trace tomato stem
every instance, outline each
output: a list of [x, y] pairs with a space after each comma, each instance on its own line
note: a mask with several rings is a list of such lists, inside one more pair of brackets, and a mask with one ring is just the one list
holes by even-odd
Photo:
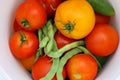
[[20, 39], [21, 43], [20, 46], [24, 43], [23, 42], [27, 41], [25, 34], [20, 32], [19, 35], [20, 33]]
[[28, 28], [29, 27], [29, 23], [28, 20], [24, 19], [19, 22], [24, 26], [26, 27], [24, 28]]
[[75, 23], [76, 22], [72, 23], [68, 20], [68, 23], [64, 25], [64, 26], [63, 30], [67, 30], [69, 33], [74, 29]]

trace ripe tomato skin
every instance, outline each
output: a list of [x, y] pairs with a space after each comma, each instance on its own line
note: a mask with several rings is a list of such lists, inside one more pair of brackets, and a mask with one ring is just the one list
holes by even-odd
[[119, 40], [118, 34], [116, 30], [115, 32], [115, 30], [111, 25], [107, 24], [96, 24], [95, 27], [91, 33], [85, 38], [85, 42], [87, 49], [93, 53], [94, 54], [98, 56], [107, 56], [111, 54], [116, 50]]
[[41, 57], [35, 62], [35, 63], [32, 69], [32, 76], [34, 80], [40, 80], [38, 79], [45, 76], [46, 73], [47, 75], [48, 70], [49, 72], [51, 65], [52, 67], [52, 62], [49, 60], [52, 58], [45, 56]]
[[56, 11], [55, 18], [54, 17], [55, 24], [58, 30], [65, 36], [72, 39], [81, 39], [83, 38], [91, 32], [94, 27], [95, 23], [95, 16], [94, 11], [90, 4], [85, 0], [68, 0], [63, 2], [57, 7]]
[[94, 58], [87, 54], [77, 54], [75, 55], [71, 58], [69, 59], [66, 65], [66, 71], [70, 80], [94, 80], [94, 79], [96, 76], [98, 70], [98, 66], [96, 60]]
[[[32, 69], [32, 76], [34, 80], [38, 80], [46, 75], [49, 71], [52, 65], [52, 59], [50, 57], [46, 56], [41, 56], [35, 63]], [[65, 69], [63, 69], [63, 76], [65, 80], [66, 74]], [[56, 77], [56, 75], [55, 75], [52, 80], [57, 80]]]
[[35, 55], [34, 55], [30, 57], [25, 59], [18, 59], [18, 61], [22, 64], [20, 65], [24, 65], [23, 66], [26, 70], [31, 71], [34, 64], [35, 59]]
[[106, 16], [96, 13], [95, 14], [95, 19], [96, 19], [95, 23], [97, 24], [100, 23], [98, 24], [104, 23], [108, 24], [110, 21], [111, 16], [110, 18], [110, 16]]
[[72, 41], [76, 41], [75, 40], [68, 38], [63, 35], [59, 32], [56, 32], [55, 35], [55, 40], [59, 49], [68, 44], [74, 42]]
[[32, 56], [32, 55], [36, 53], [37, 48], [38, 50], [39, 41], [38, 43], [38, 38], [35, 34], [35, 33], [29, 31], [21, 30], [19, 31], [18, 31], [14, 33], [10, 36], [9, 42], [9, 46], [12, 53], [15, 57], [21, 59], [25, 59]]
[[13, 26], [14, 31], [18, 31], [22, 29], [21, 27], [16, 20], [15, 18]]
[[62, 1], [63, 0], [36, 0], [41, 3], [42, 3], [43, 7], [46, 9], [47, 15], [49, 18], [53, 18], [55, 14], [56, 9], [58, 6]]
[[27, 30], [34, 31], [42, 27], [44, 27], [42, 26], [46, 23], [47, 17], [46, 12], [42, 5], [37, 2], [33, 0], [30, 0], [26, 1], [22, 3], [21, 2], [21, 6], [20, 4], [16, 10], [16, 19], [19, 25], [25, 29]]

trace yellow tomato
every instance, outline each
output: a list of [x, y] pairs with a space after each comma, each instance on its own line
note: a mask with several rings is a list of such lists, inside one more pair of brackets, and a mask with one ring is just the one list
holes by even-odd
[[54, 21], [55, 19], [55, 24], [58, 30], [65, 36], [69, 38], [75, 39], [79, 39], [83, 38], [89, 34], [92, 30], [94, 28], [95, 22], [95, 14], [93, 9], [91, 5], [85, 0], [67, 0], [69, 1], [64, 1], [64, 2], [60, 4], [56, 10], [55, 18]]

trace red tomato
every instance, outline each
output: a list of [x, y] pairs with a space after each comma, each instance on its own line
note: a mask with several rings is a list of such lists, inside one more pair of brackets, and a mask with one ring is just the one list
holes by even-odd
[[75, 55], [71, 58], [69, 59], [66, 65], [66, 69], [68, 76], [70, 80], [94, 80], [95, 76], [96, 77], [98, 69], [98, 66], [96, 60], [91, 56], [87, 54], [77, 54]]
[[44, 27], [42, 26], [46, 23], [47, 17], [46, 12], [42, 5], [41, 5], [35, 1], [31, 0], [30, 0], [23, 2], [16, 10], [16, 19], [19, 25], [24, 28], [24, 29], [33, 31], [38, 29], [42, 27]]
[[14, 31], [18, 31], [22, 29], [21, 27], [16, 20], [15, 18], [13, 26], [14, 30]]
[[55, 40], [57, 44], [58, 48], [61, 48], [66, 45], [74, 41], [75, 41], [75, 40], [68, 38], [64, 36], [59, 32], [56, 32], [55, 35]]
[[96, 22], [94, 23], [109, 23], [110, 21], [111, 16], [110, 18], [110, 16], [106, 16], [96, 13], [95, 14]]
[[21, 59], [25, 59], [32, 56], [32, 55], [36, 53], [37, 48], [38, 50], [39, 41], [38, 43], [38, 38], [33, 32], [25, 31], [21, 30], [23, 31], [19, 30], [21, 31], [18, 31], [14, 33], [10, 36], [9, 45], [10, 48], [13, 55], [18, 58]]
[[108, 24], [96, 24], [94, 29], [93, 30], [85, 39], [86, 46], [88, 50], [89, 50], [94, 54], [98, 56], [107, 56], [111, 54], [116, 50], [119, 40], [118, 34], [113, 27]]
[[[38, 80], [46, 75], [49, 71], [52, 65], [52, 61], [50, 57], [46, 56], [41, 56], [35, 63], [32, 69], [32, 76], [34, 80]], [[66, 74], [65, 69], [63, 69], [63, 76], [65, 80]], [[57, 80], [55, 75], [52, 80]]]
[[18, 60], [23, 66], [26, 70], [31, 71], [35, 61], [35, 56], [37, 55], [34, 55], [30, 57], [25, 59], [18, 59]]
[[41, 4], [42, 2], [43, 7], [46, 9], [47, 15], [49, 18], [53, 18], [54, 17], [57, 6], [63, 1], [61, 0], [36, 0], [39, 1]]

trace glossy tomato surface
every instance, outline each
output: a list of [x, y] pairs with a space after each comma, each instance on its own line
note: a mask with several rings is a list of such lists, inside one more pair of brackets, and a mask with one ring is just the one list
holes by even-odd
[[29, 31], [23, 30], [19, 30], [21, 31], [18, 31], [12, 34], [9, 41], [9, 46], [11, 51], [14, 56], [20, 59], [24, 59], [30, 57], [34, 54], [35, 54], [38, 48], [38, 43], [39, 45], [38, 38], [35, 33]]
[[[52, 65], [52, 58], [51, 58], [47, 56], [41, 56], [35, 63], [32, 69], [32, 76], [34, 80], [39, 80], [39, 79], [44, 77], [45, 76], [46, 76], [50, 69]], [[66, 72], [64, 68], [63, 70], [63, 74], [64, 80], [66, 76]], [[52, 80], [57, 80], [56, 75], [55, 75]]]
[[27, 0], [29, 1], [24, 1], [24, 2], [20, 4], [16, 10], [16, 19], [19, 25], [25, 29], [28, 30], [32, 31], [37, 30], [42, 27], [44, 27], [42, 26], [46, 23], [47, 17], [47, 15], [45, 10], [42, 5], [37, 2], [33, 0]]
[[66, 45], [73, 42], [74, 41], [76, 40], [72, 39], [66, 37], [59, 32], [56, 32], [55, 36], [55, 40], [57, 44], [58, 48], [61, 48]]
[[56, 9], [60, 3], [62, 3], [63, 0], [36, 0], [41, 3], [46, 10], [48, 18], [54, 18], [54, 17], [56, 10]]
[[110, 22], [111, 16], [107, 16], [96, 13], [95, 14], [95, 19], [96, 19], [95, 23], [98, 24], [104, 23], [109, 24]]
[[55, 19], [54, 17], [55, 24], [58, 30], [65, 36], [72, 39], [81, 39], [83, 38], [91, 32], [94, 27], [95, 21], [95, 16], [94, 11], [91, 5], [85, 0], [67, 0], [60, 4], [56, 10]]
[[114, 52], [117, 48], [119, 40], [119, 37], [117, 32], [111, 25], [107, 24], [96, 24], [94, 29], [93, 30], [85, 39], [86, 46], [88, 50], [92, 52], [94, 54], [98, 56], [107, 56], [113, 53], [114, 53]]
[[69, 60], [67, 64], [66, 65], [66, 69], [68, 76], [70, 80], [94, 80], [97, 74], [98, 68], [98, 66], [95, 59], [91, 56], [87, 54], [77, 54], [75, 55], [71, 58]]

